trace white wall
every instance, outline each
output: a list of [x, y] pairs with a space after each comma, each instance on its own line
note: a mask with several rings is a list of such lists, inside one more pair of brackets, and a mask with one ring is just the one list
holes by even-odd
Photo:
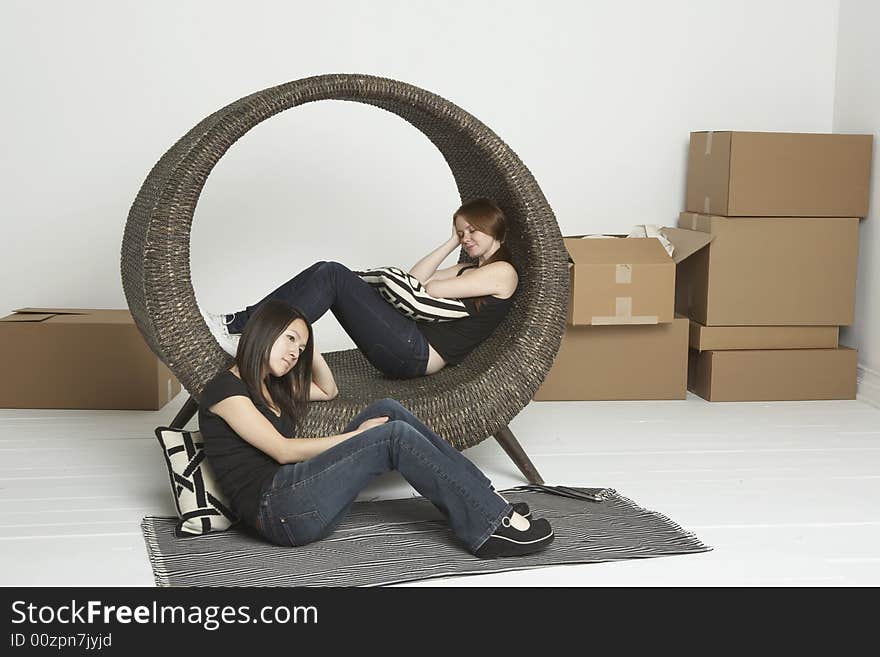
[[874, 158], [869, 217], [860, 222], [858, 279], [855, 323], [841, 332], [841, 342], [859, 348], [860, 376], [859, 393], [875, 403], [880, 403], [880, 300], [877, 295], [880, 288], [880, 233], [878, 226], [880, 219], [880, 90], [877, 68], [880, 56], [876, 30], [880, 22], [880, 5], [874, 0], [842, 0], [840, 10], [833, 128], [835, 132], [866, 134], [874, 134]]
[[[828, 132], [833, 124], [838, 1], [729, 0], [648, 2], [352, 1], [326, 3], [132, 1], [36, 2], [17, 0], [0, 5], [0, 73], [3, 87], [2, 218], [5, 245], [0, 274], [0, 313], [22, 306], [126, 307], [119, 274], [120, 241], [129, 207], [146, 174], [164, 151], [202, 117], [245, 94], [293, 79], [329, 72], [360, 72], [396, 78], [426, 88], [458, 104], [494, 129], [520, 156], [540, 183], [565, 233], [627, 230], [635, 223], [673, 224], [683, 205], [686, 144], [690, 130], [724, 129]], [[209, 179], [196, 212], [192, 240], [193, 281], [199, 301], [209, 309], [229, 311], [254, 302], [296, 270], [316, 260], [337, 259], [354, 267], [389, 264], [409, 265], [446, 238], [450, 215], [459, 201], [442, 157], [422, 135], [395, 116], [358, 104], [323, 102], [291, 110], [255, 128], [228, 152]], [[329, 316], [318, 324], [319, 345], [326, 349], [350, 345]]]

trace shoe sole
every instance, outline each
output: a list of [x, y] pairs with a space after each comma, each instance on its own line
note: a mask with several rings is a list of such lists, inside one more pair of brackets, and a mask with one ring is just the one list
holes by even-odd
[[552, 529], [549, 534], [536, 539], [527, 541], [517, 540], [507, 537], [495, 535], [491, 535], [487, 541], [493, 539], [506, 541], [512, 544], [523, 545], [530, 545], [554, 538], [554, 533]]
[[[543, 539], [532, 548], [519, 553], [507, 554], [502, 554], [503, 544], [494, 543], [487, 545], [493, 538], [502, 538], [493, 536], [481, 547], [482, 554], [477, 553], [473, 556], [484, 559], [508, 558], [525, 556], [539, 552], [547, 548], [553, 541], [556, 536], [552, 533]], [[516, 543], [514, 540], [510, 543]]]

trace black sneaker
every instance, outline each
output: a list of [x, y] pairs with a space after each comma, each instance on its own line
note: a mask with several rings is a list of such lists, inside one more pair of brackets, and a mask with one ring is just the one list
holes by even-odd
[[516, 512], [520, 515], [526, 518], [530, 518], [530, 509], [526, 502], [520, 502], [518, 503], [512, 503], [513, 509]]
[[510, 524], [510, 515], [503, 517], [501, 524], [474, 553], [478, 558], [491, 558], [511, 556], [520, 556], [537, 552], [547, 547], [554, 540], [554, 533], [548, 521], [542, 518], [530, 522], [529, 529], [522, 531], [515, 528]]

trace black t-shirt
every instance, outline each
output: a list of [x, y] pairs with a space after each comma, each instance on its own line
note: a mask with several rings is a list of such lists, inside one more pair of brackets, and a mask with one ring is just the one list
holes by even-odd
[[292, 438], [295, 428], [291, 418], [282, 412], [281, 417], [275, 415], [263, 399], [251, 396], [245, 383], [229, 370], [223, 370], [204, 388], [199, 405], [198, 421], [205, 445], [205, 452], [221, 489], [227, 496], [233, 509], [247, 525], [255, 528], [259, 510], [259, 501], [264, 488], [268, 487], [279, 467], [278, 462], [240, 437], [222, 418], [208, 410], [211, 406], [231, 396], [242, 396], [250, 398], [261, 412], [284, 437]]
[[[464, 361], [465, 357], [487, 338], [506, 315], [513, 303], [513, 297], [502, 299], [490, 296], [478, 312], [475, 307], [474, 299], [468, 298], [462, 299], [469, 314], [467, 317], [451, 321], [431, 323], [418, 322], [417, 326], [429, 343], [450, 366]], [[463, 272], [477, 266], [463, 267], [455, 276], [461, 276]]]

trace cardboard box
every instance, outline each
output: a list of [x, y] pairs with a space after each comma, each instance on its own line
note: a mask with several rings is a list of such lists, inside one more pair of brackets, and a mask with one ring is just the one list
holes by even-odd
[[688, 160], [686, 207], [687, 211], [726, 216], [867, 217], [868, 211], [873, 135], [708, 131], [691, 133]]
[[133, 410], [159, 410], [181, 391], [181, 384], [148, 347], [128, 310], [24, 308], [0, 320], [0, 358], [4, 365], [0, 386], [0, 408], [128, 409]]
[[679, 227], [711, 234], [714, 238], [709, 248], [700, 250], [678, 267], [676, 274], [676, 311], [706, 326], [839, 326], [852, 324], [854, 318], [858, 241], [858, 218], [731, 218], [684, 212], [679, 216]]
[[839, 326], [770, 326], [766, 327], [752, 326], [732, 327], [728, 326], [708, 327], [691, 320], [689, 347], [698, 351], [723, 350], [788, 349], [833, 349], [838, 347]]
[[682, 399], [686, 398], [688, 319], [677, 316], [672, 322], [654, 325], [568, 326], [554, 365], [543, 384], [533, 398], [537, 401], [562, 400], [617, 400]]
[[657, 238], [626, 238], [622, 236], [584, 239], [580, 236], [565, 237], [564, 242], [570, 257], [571, 294], [569, 308], [569, 322], [575, 326], [645, 324], [669, 323], [674, 319], [675, 266], [708, 244], [713, 238], [711, 234], [665, 227], [662, 232], [674, 246], [673, 257], [669, 256]]
[[765, 401], [788, 400], [855, 399], [857, 375], [857, 351], [846, 347], [834, 349], [799, 349], [690, 352], [688, 379], [688, 389], [710, 401]]

